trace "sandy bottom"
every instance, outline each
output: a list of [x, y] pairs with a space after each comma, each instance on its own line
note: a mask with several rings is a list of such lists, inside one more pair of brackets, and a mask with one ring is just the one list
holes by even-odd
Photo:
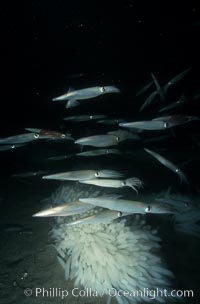
[[[52, 245], [53, 243], [49, 233], [52, 227], [52, 219], [33, 218], [31, 215], [41, 209], [41, 197], [38, 193], [33, 194], [31, 190], [31, 200], [27, 201], [24, 193], [11, 202], [9, 196], [9, 201], [6, 199], [1, 202], [4, 207], [0, 215], [0, 303], [21, 303], [35, 303], [39, 304], [50, 303], [72, 303], [76, 304], [80, 303], [85, 304], [92, 303], [101, 304], [107, 302], [104, 297], [101, 298], [85, 296], [78, 296], [78, 291], [74, 290], [75, 296], [73, 296], [72, 291], [74, 288], [73, 282], [70, 281], [66, 282], [64, 278], [64, 274], [63, 270], [57, 261], [56, 255], [56, 251]], [[68, 295], [62, 299], [62, 290], [65, 296], [68, 291]], [[37, 297], [36, 294], [36, 287], [37, 288]]]
[[[50, 303], [58, 304], [59, 303], [80, 303], [85, 304], [92, 303], [101, 304], [106, 302], [105, 297], [101, 298], [82, 296], [75, 297], [71, 294], [74, 287], [73, 282], [66, 282], [64, 279], [64, 273], [56, 258], [56, 251], [52, 245], [52, 240], [49, 234], [52, 226], [52, 219], [38, 218], [33, 218], [31, 215], [41, 209], [41, 195], [37, 193], [33, 193], [33, 185], [29, 185], [24, 193], [22, 185], [20, 190], [18, 187], [19, 196], [11, 194], [1, 202], [0, 227], [0, 303], [21, 303], [35, 303], [39, 304]], [[200, 247], [198, 238], [193, 239], [172, 235], [169, 231], [165, 233], [164, 224], [160, 230], [163, 235], [163, 249], [164, 255], [168, 259], [167, 263], [175, 274], [177, 285], [180, 289], [192, 289], [195, 294], [195, 299], [184, 300], [184, 303], [198, 303], [200, 274], [200, 270], [199, 251]], [[65, 289], [69, 293], [64, 299], [60, 296], [56, 296], [56, 289], [58, 294]], [[28, 202], [26, 197], [31, 197]], [[36, 287], [38, 292], [36, 297]]]

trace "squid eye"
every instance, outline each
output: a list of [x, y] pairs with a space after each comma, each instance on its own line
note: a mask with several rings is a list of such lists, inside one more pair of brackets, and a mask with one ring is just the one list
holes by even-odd
[[100, 88], [100, 92], [102, 92], [102, 93], [106, 91], [105, 87], [103, 86], [101, 87]]
[[152, 211], [151, 206], [147, 206], [149, 207], [145, 208], [145, 212], [148, 213], [150, 213]]
[[118, 143], [120, 140], [120, 139], [117, 135], [116, 140]]
[[39, 138], [39, 134], [37, 133], [35, 133], [34, 136], [34, 138]]
[[122, 216], [122, 212], [118, 212], [118, 217], [121, 217]]
[[167, 122], [164, 122], [164, 128], [167, 128], [169, 125]]
[[106, 154], [109, 154], [109, 150], [107, 148], [106, 150]]
[[95, 172], [95, 177], [99, 177], [100, 175], [100, 173], [99, 172]]
[[177, 173], [180, 171], [177, 167], [175, 170], [176, 174]]
[[61, 138], [65, 138], [66, 137], [65, 134], [61, 134]]
[[92, 115], [88, 118], [93, 119], [93, 116]]
[[126, 186], [126, 182], [124, 180], [121, 184], [122, 186]]

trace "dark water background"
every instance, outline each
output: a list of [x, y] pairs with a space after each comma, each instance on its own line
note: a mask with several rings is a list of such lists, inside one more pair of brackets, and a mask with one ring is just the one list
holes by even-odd
[[[94, 122], [64, 125], [62, 119], [65, 115], [88, 114], [103, 114], [130, 119], [154, 118], [159, 108], [150, 106], [146, 112], [138, 114], [138, 110], [144, 99], [135, 97], [135, 93], [150, 80], [150, 73], [153, 72], [163, 84], [180, 72], [191, 67], [191, 72], [172, 91], [168, 101], [173, 102], [183, 91], [187, 98], [186, 104], [172, 113], [200, 116], [199, 101], [191, 101], [195, 94], [199, 94], [199, 59], [200, 49], [198, 41], [200, 36], [200, 17], [198, 5], [193, 1], [185, 3], [177, 1], [99, 1], [44, 1], [25, 2], [22, 10], [16, 3], [8, 3], [1, 13], [3, 17], [3, 30], [1, 48], [2, 54], [1, 59], [2, 91], [0, 117], [0, 138], [24, 132], [23, 128], [28, 127], [70, 130], [75, 138], [110, 130], [109, 127], [97, 127]], [[191, 139], [191, 134], [199, 135], [199, 123], [193, 123], [177, 129], [171, 139], [151, 146], [162, 150], [177, 163], [191, 160], [190, 166], [186, 166], [185, 170], [190, 180], [190, 188], [180, 186], [178, 178], [147, 156], [141, 149], [141, 143], [127, 143], [121, 148], [135, 150], [131, 158], [110, 156], [106, 159], [91, 160], [71, 159], [65, 161], [49, 163], [42, 161], [48, 156], [68, 153], [79, 152], [79, 148], [67, 143], [34, 143], [15, 151], [0, 152], [0, 185], [1, 197], [6, 204], [12, 205], [14, 197], [20, 197], [23, 201], [33, 193], [38, 193], [38, 199], [46, 197], [60, 183], [37, 180], [14, 180], [10, 178], [11, 174], [43, 169], [52, 172], [64, 171], [64, 166], [68, 170], [73, 170], [96, 166], [100, 169], [102, 165], [123, 171], [128, 174], [131, 172], [147, 181], [146, 192], [164, 191], [171, 185], [178, 191], [190, 196], [199, 186], [199, 176], [200, 162], [199, 149]], [[120, 96], [105, 97], [101, 100], [85, 102], [81, 107], [67, 111], [64, 103], [52, 103], [52, 98], [68, 90], [69, 86], [77, 88], [93, 85], [107, 85], [116, 85], [123, 91]], [[2, 218], [7, 216], [8, 208], [1, 204]], [[84, 77], [76, 77], [83, 73]], [[34, 207], [30, 203], [30, 211]]]
[[[1, 135], [3, 136], [11, 130], [34, 124], [46, 126], [53, 126], [63, 114], [63, 107], [51, 104], [51, 98], [62, 92], [67, 90], [69, 85], [76, 86], [83, 86], [89, 83], [113, 83], [120, 86], [126, 95], [122, 97], [126, 105], [117, 109], [127, 113], [136, 105], [135, 92], [150, 80], [150, 72], [154, 72], [162, 83], [190, 66], [193, 70], [193, 77], [187, 78], [188, 90], [198, 90], [199, 68], [199, 8], [195, 0], [185, 3], [177, 1], [86, 1], [43, 1], [24, 2], [23, 9], [15, 4], [8, 3], [1, 13], [4, 23], [1, 47], [2, 53], [1, 61], [2, 69], [2, 93], [4, 97], [1, 101]], [[69, 77], [81, 73], [89, 73], [89, 81], [85, 80], [74, 79], [69, 81]], [[114, 112], [116, 106], [111, 104]]]
[[[191, 71], [171, 92], [168, 98], [169, 103], [177, 100], [182, 92], [186, 94], [187, 101], [185, 105], [172, 111], [173, 114], [185, 114], [199, 116], [199, 100], [192, 102], [194, 95], [199, 93], [199, 59], [200, 47], [198, 42], [200, 34], [200, 16], [199, 7], [195, 1], [184, 3], [177, 1], [106, 1], [67, 1], [40, 1], [24, 2], [23, 8], [13, 3], [8, 3], [1, 9], [3, 29], [1, 48], [2, 52], [1, 62], [2, 70], [2, 90], [0, 120], [0, 138], [24, 132], [24, 127], [59, 129], [64, 127], [67, 132], [73, 126], [72, 134], [75, 138], [104, 131], [93, 124], [64, 125], [62, 119], [65, 115], [88, 114], [105, 114], [132, 119], [152, 119], [157, 114], [158, 106], [150, 106], [147, 111], [139, 114], [138, 109], [144, 101], [143, 97], [136, 99], [135, 94], [140, 88], [150, 81], [150, 73], [153, 72], [163, 84], [180, 72], [190, 67]], [[122, 91], [120, 96], [105, 97], [97, 101], [83, 103], [81, 107], [69, 110], [65, 110], [65, 103], [52, 103], [52, 98], [67, 91], [69, 87], [79, 88], [98, 84], [103, 85], [107, 84], [119, 86]], [[25, 153], [17, 152], [14, 154], [2, 152], [1, 167], [4, 173], [9, 175], [11, 171], [26, 168], [29, 163], [28, 159], [40, 159], [40, 154], [52, 150], [49, 154], [62, 150], [62, 145], [44, 144], [46, 145], [31, 145], [31, 149], [24, 149]], [[172, 142], [180, 149], [180, 156], [183, 152], [182, 143], [190, 147], [190, 134], [198, 134], [199, 123], [193, 123], [188, 127], [178, 128], [179, 138]], [[41, 168], [42, 164], [33, 166]], [[84, 77], [76, 76], [84, 73]]]

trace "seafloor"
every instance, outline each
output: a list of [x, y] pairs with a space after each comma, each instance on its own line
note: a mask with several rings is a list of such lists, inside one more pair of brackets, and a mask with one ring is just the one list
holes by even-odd
[[[0, 216], [1, 227], [0, 234], [0, 270], [1, 274], [0, 285], [0, 303], [35, 303], [39, 304], [48, 303], [80, 303], [84, 304], [91, 303], [106, 303], [105, 298], [87, 297], [75, 297], [70, 293], [74, 287], [73, 282], [64, 280], [64, 273], [56, 258], [57, 253], [52, 245], [53, 243], [49, 233], [52, 227], [53, 219], [43, 218], [33, 218], [32, 214], [41, 209], [42, 205], [41, 201], [41, 191], [44, 198], [49, 195], [49, 184], [39, 181], [19, 181], [13, 180], [8, 186], [13, 190], [6, 195], [1, 203], [3, 206]], [[174, 272], [176, 280], [176, 287], [180, 289], [192, 289], [195, 295], [194, 299], [185, 299], [182, 303], [197, 303], [199, 288], [199, 275], [200, 263], [199, 256], [200, 244], [198, 238], [194, 237], [190, 237], [174, 232], [173, 228], [163, 219], [157, 219], [155, 224], [151, 219], [150, 224], [155, 227], [159, 227], [159, 233], [162, 238], [162, 253], [171, 270]], [[68, 290], [68, 296], [63, 300], [59, 297], [35, 296], [35, 288], [43, 288], [49, 290], [52, 288], [59, 288]], [[24, 291], [29, 287], [34, 293], [30, 296], [25, 296]]]

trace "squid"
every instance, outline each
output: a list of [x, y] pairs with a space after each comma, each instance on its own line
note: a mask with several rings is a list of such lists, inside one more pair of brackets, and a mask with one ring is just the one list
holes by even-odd
[[69, 108], [78, 106], [80, 103], [79, 104], [78, 100], [85, 100], [97, 97], [105, 94], [112, 93], [120, 93], [120, 91], [117, 87], [113, 86], [97, 86], [93, 87], [90, 87], [82, 89], [76, 90], [69, 89], [67, 93], [58, 97], [54, 98], [53, 97], [53, 101], [59, 101], [68, 100], [68, 102], [66, 106], [66, 108]]
[[107, 147], [115, 145], [118, 145], [119, 141], [119, 139], [117, 136], [109, 134], [105, 134], [107, 135], [97, 135], [86, 137], [81, 138], [76, 140], [75, 143], [75, 144], [86, 145], [98, 147]]
[[96, 186], [105, 187], [116, 188], [127, 187], [125, 186], [130, 187], [138, 194], [138, 192], [137, 188], [142, 188], [143, 186], [143, 182], [138, 178], [134, 177], [124, 180], [104, 179], [92, 179], [83, 181], [79, 181], [80, 183], [96, 185]]
[[163, 86], [161, 87], [154, 74], [152, 72], [151, 74], [154, 83], [156, 87], [156, 90], [151, 93], [144, 103], [140, 108], [140, 112], [141, 111], [154, 100], [154, 99], [158, 94], [160, 97], [161, 101], [164, 101], [165, 99], [165, 97], [169, 88], [170, 87], [180, 81], [191, 69], [192, 68], [189, 68], [178, 74], [170, 80]]
[[65, 225], [73, 226], [71, 225], [90, 224], [97, 224], [108, 223], [118, 218], [129, 215], [129, 213], [125, 213], [112, 210], [103, 210], [93, 215], [84, 217], [80, 219], [74, 220], [70, 222], [69, 222]]
[[106, 115], [78, 115], [76, 116], [71, 116], [64, 118], [63, 119], [63, 120], [68, 121], [82, 122], [92, 120], [103, 119], [107, 117]]
[[[117, 137], [117, 141], [120, 142], [124, 141], [129, 139], [138, 140], [140, 139], [138, 135], [136, 134], [132, 134], [131, 132], [124, 130], [118, 129], [120, 130], [111, 131], [106, 134], [117, 136], [115, 137]], [[120, 124], [121, 126], [121, 123]]]
[[120, 123], [119, 125], [122, 127], [135, 128], [143, 130], [163, 130], [184, 124], [185, 124], [192, 121], [196, 121], [200, 120], [198, 117], [185, 115], [171, 115], [169, 116], [164, 116], [160, 117], [147, 121], [138, 121], [126, 123]]
[[181, 184], [182, 183], [187, 183], [188, 185], [188, 181], [187, 178], [183, 172], [182, 172], [180, 168], [179, 168], [170, 161], [165, 158], [159, 154], [148, 149], [144, 148], [144, 150], [155, 158], [166, 167], [179, 176]]
[[120, 123], [119, 126], [124, 127], [130, 128], [134, 128], [142, 130], [161, 130], [165, 129], [165, 122], [158, 120], [160, 121], [154, 120], [150, 120], [148, 121], [138, 121], [126, 123]]
[[6, 151], [11, 150], [25, 146], [25, 144], [19, 144], [15, 145], [17, 144], [14, 144], [10, 145], [0, 145], [0, 151]]
[[154, 81], [151, 81], [136, 93], [136, 96], [138, 96], [142, 94], [148, 90], [154, 83]]
[[47, 138], [52, 139], [69, 139], [69, 135], [68, 134], [64, 134], [59, 132], [46, 129], [40, 129], [30, 128], [26, 128], [24, 129], [30, 132], [39, 134], [40, 137], [43, 137], [49, 139]]
[[121, 152], [119, 150], [115, 149], [98, 149], [94, 150], [88, 151], [77, 153], [74, 155], [87, 157], [94, 156], [106, 155], [115, 154], [120, 154]]
[[119, 124], [121, 122], [125, 122], [125, 120], [120, 118], [119, 119], [115, 118], [110, 119], [112, 118], [108, 119], [103, 119], [96, 122], [98, 123], [108, 125], [112, 125]]
[[37, 133], [24, 133], [26, 134], [22, 134], [11, 136], [6, 138], [0, 139], [0, 144], [17, 144], [26, 143], [34, 141], [41, 139], [41, 136]]
[[116, 171], [112, 170], [80, 170], [78, 171], [71, 171], [60, 173], [55, 174], [51, 175], [47, 175], [42, 177], [44, 179], [66, 180], [75, 180], [73, 181], [86, 180], [96, 178], [114, 178], [121, 177], [122, 175], [122, 174]]
[[40, 217], [65, 216], [69, 216], [82, 213], [94, 208], [94, 206], [89, 204], [84, 203], [79, 201], [73, 201], [75, 202], [67, 203], [57, 206], [48, 208], [39, 212], [34, 214], [33, 217]]
[[194, 121], [199, 121], [200, 119], [200, 118], [196, 117], [197, 116], [180, 115], [171, 115], [167, 116], [164, 116], [158, 117], [152, 120], [153, 122], [155, 121], [159, 121], [163, 123], [164, 123], [164, 128], [169, 128], [177, 126], [188, 123]]
[[170, 104], [162, 108], [158, 111], [159, 113], [170, 110], [182, 104], [186, 101], [185, 95], [183, 93], [177, 101]]
[[163, 214], [168, 213], [172, 213], [176, 212], [176, 209], [169, 205], [165, 204], [161, 204], [157, 202], [149, 203], [138, 201], [131, 200], [127, 200], [119, 198], [115, 199], [110, 196], [106, 197], [107, 196], [97, 196], [99, 197], [80, 198], [78, 199], [82, 202], [94, 205], [100, 207], [118, 211], [127, 213], [131, 214], [140, 213], [138, 214], [154, 213]]

